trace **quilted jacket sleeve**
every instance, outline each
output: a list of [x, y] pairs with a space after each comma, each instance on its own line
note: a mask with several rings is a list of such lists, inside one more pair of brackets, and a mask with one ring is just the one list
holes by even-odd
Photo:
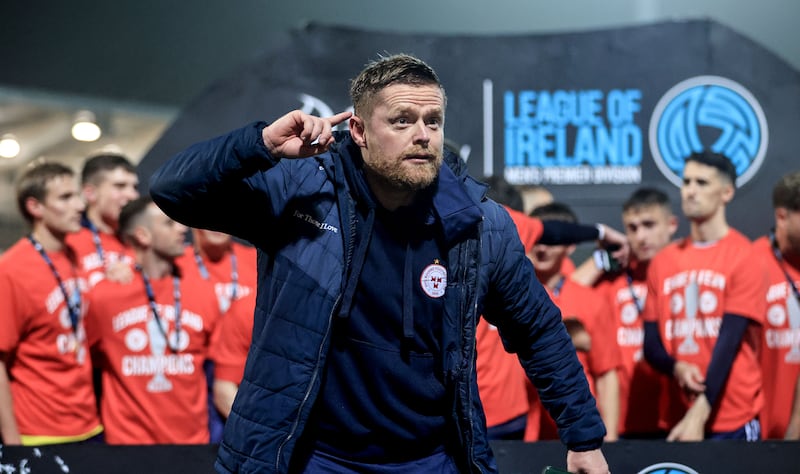
[[517, 354], [528, 376], [537, 388], [542, 402], [556, 422], [561, 439], [571, 450], [587, 450], [599, 447], [605, 434], [605, 429], [574, 348], [563, 324], [560, 312], [537, 279], [531, 263], [526, 257], [510, 217], [499, 205], [488, 208], [486, 221], [488, 234], [483, 245], [488, 245], [489, 279], [483, 315], [497, 327], [507, 350]]
[[150, 180], [150, 193], [157, 205], [172, 218], [188, 226], [221, 231], [253, 242], [260, 236], [266, 235], [275, 216], [280, 214], [280, 206], [286, 201], [288, 188], [284, 174], [275, 169], [281, 167], [281, 161], [270, 156], [262, 143], [261, 132], [266, 123], [256, 122], [227, 134], [192, 146], [170, 159], [156, 171]]

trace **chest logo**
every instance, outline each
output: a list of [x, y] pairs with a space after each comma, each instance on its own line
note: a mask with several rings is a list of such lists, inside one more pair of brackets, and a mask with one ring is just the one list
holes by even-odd
[[447, 284], [447, 272], [445, 267], [440, 264], [438, 260], [435, 260], [433, 264], [428, 265], [423, 271], [420, 278], [421, 287], [425, 294], [432, 298], [438, 298], [444, 295]]

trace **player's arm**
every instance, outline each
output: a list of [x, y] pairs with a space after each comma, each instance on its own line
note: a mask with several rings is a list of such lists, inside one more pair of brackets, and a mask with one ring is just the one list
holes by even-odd
[[704, 439], [705, 425], [712, 410], [721, 398], [721, 393], [726, 383], [743, 338], [750, 322], [748, 318], [741, 316], [726, 313], [723, 317], [717, 341], [715, 345], [705, 379], [705, 392], [698, 395], [693, 404], [681, 420], [668, 435], [667, 440], [690, 441], [698, 441]]
[[231, 410], [233, 402], [238, 390], [238, 384], [227, 380], [215, 379], [213, 383], [213, 401], [215, 406], [223, 418], [227, 419]]
[[13, 402], [11, 394], [9, 379], [5, 362], [7, 358], [6, 354], [0, 352], [0, 441], [6, 445], [20, 445], [21, 441], [15, 417], [14, 418]]
[[794, 399], [789, 421], [785, 435], [786, 440], [800, 440], [800, 375], [795, 382]]
[[612, 369], [595, 378], [595, 382], [598, 402], [602, 418], [606, 427], [607, 433], [605, 439], [607, 441], [616, 441], [618, 438], [618, 429], [620, 398], [618, 373], [616, 369]]

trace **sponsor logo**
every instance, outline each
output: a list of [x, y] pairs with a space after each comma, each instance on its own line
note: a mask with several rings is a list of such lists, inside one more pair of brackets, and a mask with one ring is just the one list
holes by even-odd
[[641, 182], [642, 131], [635, 121], [641, 109], [641, 89], [614, 89], [606, 91], [595, 89], [575, 90], [557, 89], [553, 90], [508, 90], [503, 93], [504, 147], [504, 177], [511, 184], [635, 184]]
[[737, 187], [744, 185], [754, 176], [763, 163], [768, 144], [768, 130], [766, 118], [760, 105], [753, 95], [741, 85], [729, 79], [716, 76], [698, 76], [683, 81], [671, 88], [659, 101], [654, 109], [649, 126], [649, 140], [651, 152], [658, 168], [670, 182], [680, 187], [685, 158], [692, 153], [707, 149], [726, 155], [733, 163], [737, 172]]
[[303, 213], [296, 210], [293, 213], [293, 217], [294, 217], [312, 225], [323, 231], [328, 231], [333, 233], [337, 233], [339, 232], [338, 228], [334, 226], [324, 222], [319, 221], [309, 214]]

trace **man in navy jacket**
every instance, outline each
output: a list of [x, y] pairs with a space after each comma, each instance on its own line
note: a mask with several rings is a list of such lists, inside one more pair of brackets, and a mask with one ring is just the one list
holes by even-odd
[[[502, 207], [485, 197], [486, 188], [466, 175], [443, 151], [446, 96], [435, 72], [426, 63], [407, 55], [393, 55], [370, 63], [350, 85], [355, 110], [320, 119], [294, 110], [270, 124], [256, 123], [188, 149], [165, 164], [151, 179], [151, 195], [167, 214], [186, 225], [225, 232], [251, 242], [259, 251], [259, 281], [252, 342], [242, 382], [225, 429], [216, 465], [218, 472], [496, 472], [475, 381], [475, 328], [480, 314], [498, 328], [508, 351], [516, 353], [558, 425], [561, 438], [568, 448], [567, 466], [574, 473], [608, 473], [608, 467], [600, 449], [605, 430], [559, 313], [535, 277], [512, 222]], [[350, 133], [335, 136], [331, 128], [349, 119]]]

